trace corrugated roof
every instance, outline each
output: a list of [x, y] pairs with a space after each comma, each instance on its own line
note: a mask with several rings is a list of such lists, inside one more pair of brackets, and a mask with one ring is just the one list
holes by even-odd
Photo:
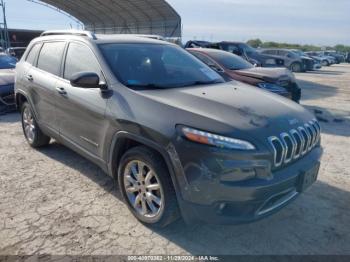
[[42, 2], [58, 8], [80, 20], [85, 26], [85, 30], [90, 30], [96, 33], [119, 33], [142, 34], [154, 34], [166, 37], [181, 37], [181, 18], [177, 12], [164, 0], [40, 0]]

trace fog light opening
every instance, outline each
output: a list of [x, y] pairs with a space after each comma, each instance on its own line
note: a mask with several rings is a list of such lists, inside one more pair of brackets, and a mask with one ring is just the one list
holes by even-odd
[[221, 203], [220, 205], [219, 203], [218, 209], [217, 213], [218, 211], [218, 214], [223, 214], [225, 209], [226, 209], [227, 205], [226, 203]]

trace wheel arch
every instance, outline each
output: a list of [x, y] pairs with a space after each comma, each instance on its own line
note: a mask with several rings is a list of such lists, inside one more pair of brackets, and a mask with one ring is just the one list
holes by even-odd
[[[172, 183], [174, 187], [181, 215], [186, 222], [190, 223], [196, 219], [191, 216], [187, 211], [189, 207], [184, 199], [184, 194], [189, 194], [186, 191], [187, 185], [187, 181], [184, 177], [184, 175], [180, 173], [179, 168], [175, 162], [170, 158], [170, 154], [174, 154], [174, 147], [169, 143], [169, 150], [163, 147], [151, 140], [146, 138], [141, 137], [125, 131], [120, 131], [115, 134], [112, 140], [110, 148], [108, 155], [108, 161], [107, 165], [108, 173], [116, 181], [118, 181], [117, 177], [118, 173], [118, 166], [121, 159], [124, 153], [128, 150], [134, 146], [144, 146], [148, 147], [158, 153], [163, 160], [169, 172]], [[132, 143], [130, 148], [127, 143]]]
[[108, 169], [110, 176], [116, 179], [118, 174], [118, 169], [119, 163], [124, 153], [133, 147], [140, 146], [145, 146], [151, 149], [160, 155], [164, 162], [170, 174], [176, 193], [178, 194], [179, 185], [176, 176], [172, 163], [166, 149], [154, 142], [148, 139], [132, 134], [128, 132], [120, 131], [115, 134], [112, 140], [109, 152], [108, 159]]
[[21, 110], [22, 105], [26, 102], [30, 103], [27, 97], [24, 93], [20, 92], [17, 92], [15, 98], [15, 100], [16, 106], [18, 110]]

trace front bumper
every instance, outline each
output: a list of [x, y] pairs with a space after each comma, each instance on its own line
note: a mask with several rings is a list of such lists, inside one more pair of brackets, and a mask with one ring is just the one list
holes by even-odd
[[[235, 224], [255, 221], [270, 215], [276, 212], [285, 206], [298, 196], [301, 192], [300, 185], [300, 180], [304, 173], [316, 166], [319, 166], [323, 151], [321, 147], [315, 147], [308, 155], [294, 163], [279, 170], [271, 171], [270, 161], [259, 159], [264, 156], [255, 156], [245, 160], [243, 155], [242, 159], [220, 159], [213, 155], [209, 158], [206, 154], [195, 161], [196, 156], [189, 157], [189, 162], [183, 164], [183, 174], [186, 181], [186, 185], [182, 193], [183, 198], [180, 204], [183, 216], [188, 223], [201, 222], [217, 224]], [[244, 181], [240, 179], [251, 176], [253, 177]]]

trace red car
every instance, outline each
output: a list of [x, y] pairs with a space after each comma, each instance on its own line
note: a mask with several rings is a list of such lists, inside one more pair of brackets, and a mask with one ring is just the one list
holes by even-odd
[[256, 67], [240, 57], [228, 52], [220, 50], [203, 48], [189, 48], [188, 51], [223, 76], [226, 80], [231, 80], [231, 79], [246, 83], [272, 92], [291, 99], [299, 104], [301, 97], [301, 90], [297, 84], [294, 76], [292, 72], [285, 68], [266, 68]]

